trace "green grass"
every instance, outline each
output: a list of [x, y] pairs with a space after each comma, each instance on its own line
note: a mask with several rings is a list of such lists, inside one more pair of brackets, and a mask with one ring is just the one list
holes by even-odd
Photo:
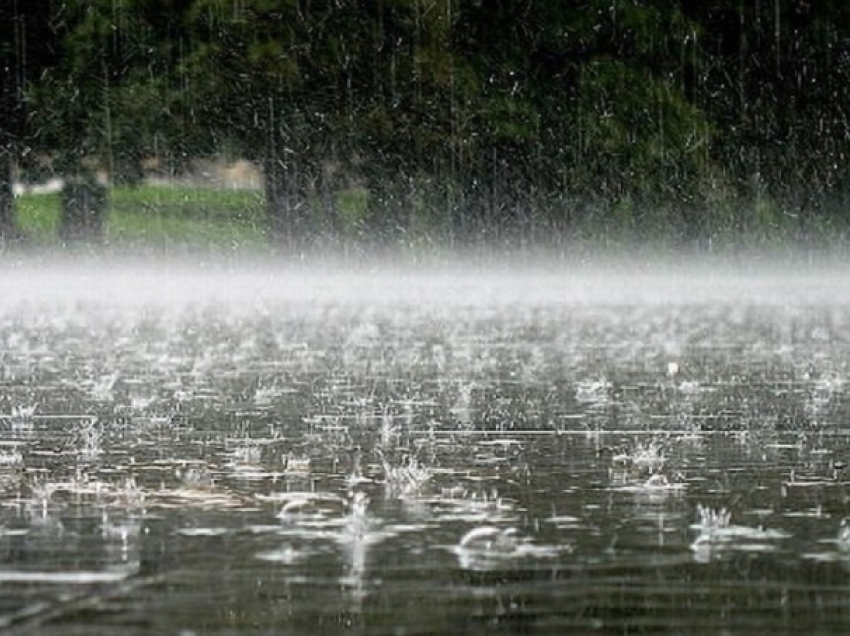
[[[262, 190], [218, 189], [206, 186], [145, 185], [135, 187], [119, 186], [109, 187], [103, 246], [111, 250], [194, 251], [265, 253], [274, 252]], [[558, 250], [594, 249], [617, 251], [634, 247], [657, 251], [676, 249], [683, 227], [679, 210], [661, 206], [644, 211], [626, 200], [570, 220], [568, 231], [550, 225], [565, 212], [557, 207], [540, 207], [526, 227], [529, 249], [536, 249], [541, 242]], [[745, 215], [726, 201], [718, 199], [704, 223], [710, 231], [712, 251], [736, 250], [743, 246], [768, 249], [790, 247], [800, 240], [800, 220], [783, 213], [778, 203], [761, 197]], [[359, 186], [337, 192], [334, 209], [315, 220], [316, 227], [327, 220], [329, 248], [358, 249], [361, 237], [368, 243], [373, 224], [382, 220], [371, 206], [370, 191]], [[425, 187], [411, 201], [408, 227], [395, 246], [419, 258], [453, 248], [448, 232], [450, 218], [441, 212], [440, 196], [429, 197]], [[48, 248], [59, 244], [60, 193], [28, 193], [16, 198], [17, 225], [26, 238], [24, 244]], [[834, 214], [819, 220], [806, 229], [814, 241], [847, 254], [846, 241], [850, 228], [844, 218]], [[508, 231], [505, 244], [510, 250], [515, 246]]]
[[[136, 187], [117, 186], [110, 189], [104, 231], [106, 242], [116, 246], [174, 247], [259, 250], [268, 247], [264, 202], [261, 192], [250, 190], [217, 189], [201, 187], [144, 185]], [[25, 194], [17, 199], [18, 228], [35, 244], [48, 245], [58, 242], [60, 195], [56, 193], [44, 194]]]
[[132, 188], [124, 187], [114, 187], [110, 193], [111, 211], [117, 215], [127, 214], [132, 215], [177, 216], [202, 220], [217, 219], [224, 220], [239, 219], [247, 223], [264, 220], [265, 213], [262, 193], [252, 190], [218, 189], [204, 187], [143, 185]]
[[48, 244], [56, 241], [59, 223], [60, 195], [56, 192], [46, 194], [26, 194], [16, 199], [18, 225], [21, 231], [34, 242], [41, 244]]

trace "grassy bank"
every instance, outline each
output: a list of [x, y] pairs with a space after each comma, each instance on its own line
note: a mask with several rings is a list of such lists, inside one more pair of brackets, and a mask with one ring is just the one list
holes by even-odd
[[[316, 206], [313, 231], [304, 242], [304, 252], [320, 252], [354, 258], [384, 252], [417, 260], [481, 254], [551, 255], [660, 254], [693, 251], [701, 253], [734, 254], [750, 252], [785, 253], [822, 251], [847, 257], [850, 220], [839, 209], [805, 220], [784, 211], [780, 205], [761, 196], [751, 205], [736, 208], [730, 198], [708, 201], [692, 215], [703, 233], [699, 240], [687, 240], [682, 210], [658, 205], [646, 210], [626, 203], [582, 207], [568, 199], [519, 201], [516, 210], [493, 209], [471, 221], [466, 238], [452, 234], [446, 205], [424, 188], [394, 208], [372, 208], [368, 191], [358, 188], [333, 193], [333, 211]], [[167, 184], [109, 188], [104, 231], [104, 245], [114, 251], [208, 251], [264, 254], [274, 251], [262, 190], [232, 189]], [[60, 193], [28, 193], [16, 198], [18, 225], [26, 237], [25, 245], [50, 248], [59, 244]], [[377, 240], [387, 228], [386, 241]]]
[[[145, 185], [136, 187], [115, 186], [109, 190], [107, 212], [105, 217], [104, 238], [108, 244], [118, 247], [178, 248], [263, 250], [268, 248], [267, 226], [262, 193], [254, 190], [222, 189], [176, 185]], [[26, 193], [16, 199], [18, 226], [31, 243], [41, 246], [57, 244], [60, 212], [60, 193]]]

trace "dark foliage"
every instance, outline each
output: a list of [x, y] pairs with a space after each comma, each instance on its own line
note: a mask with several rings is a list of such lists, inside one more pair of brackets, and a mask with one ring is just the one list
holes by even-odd
[[[15, 2], [7, 23], [42, 31], [22, 45], [20, 26], [4, 41], [0, 100], [13, 116], [1, 131], [6, 152], [51, 158], [55, 170], [72, 175], [101, 170], [120, 180], [137, 181], [148, 168], [178, 172], [194, 157], [221, 155], [251, 159], [264, 170], [271, 231], [290, 243], [359, 239], [371, 241], [516, 241], [591, 237], [684, 242], [802, 240], [844, 232], [847, 224], [850, 81], [850, 6], [834, 0], [694, 1], [556, 0], [457, 1], [443, 0], [92, 0], [77, 3]], [[34, 8], [53, 20], [33, 23]]]

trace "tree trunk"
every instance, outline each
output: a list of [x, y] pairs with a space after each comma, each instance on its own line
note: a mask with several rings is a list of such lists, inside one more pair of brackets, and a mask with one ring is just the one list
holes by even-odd
[[59, 233], [62, 241], [95, 241], [102, 238], [104, 217], [107, 200], [106, 189], [91, 178], [73, 178], [66, 183], [62, 192], [62, 204]]
[[12, 153], [9, 147], [0, 147], [0, 240], [5, 241], [19, 238], [15, 214], [15, 207], [12, 178]]
[[294, 252], [303, 250], [308, 239], [309, 210], [307, 181], [296, 166], [288, 165], [274, 158], [267, 158], [263, 163], [265, 197], [271, 239], [274, 244]]
[[265, 202], [270, 234], [274, 243], [289, 244], [291, 239], [290, 235], [291, 227], [288, 217], [289, 204], [286, 189], [284, 170], [275, 159], [267, 159], [263, 163]]

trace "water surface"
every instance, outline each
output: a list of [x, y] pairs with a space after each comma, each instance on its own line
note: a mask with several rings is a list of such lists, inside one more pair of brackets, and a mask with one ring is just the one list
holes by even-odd
[[804, 270], [782, 275], [736, 270], [591, 272], [588, 268], [508, 271], [359, 271], [206, 267], [180, 270], [94, 265], [61, 268], [22, 264], [4, 269], [0, 317], [0, 623], [5, 633], [71, 634], [502, 633], [845, 633], [850, 626], [850, 542], [839, 537], [848, 507], [848, 309], [840, 272]]

